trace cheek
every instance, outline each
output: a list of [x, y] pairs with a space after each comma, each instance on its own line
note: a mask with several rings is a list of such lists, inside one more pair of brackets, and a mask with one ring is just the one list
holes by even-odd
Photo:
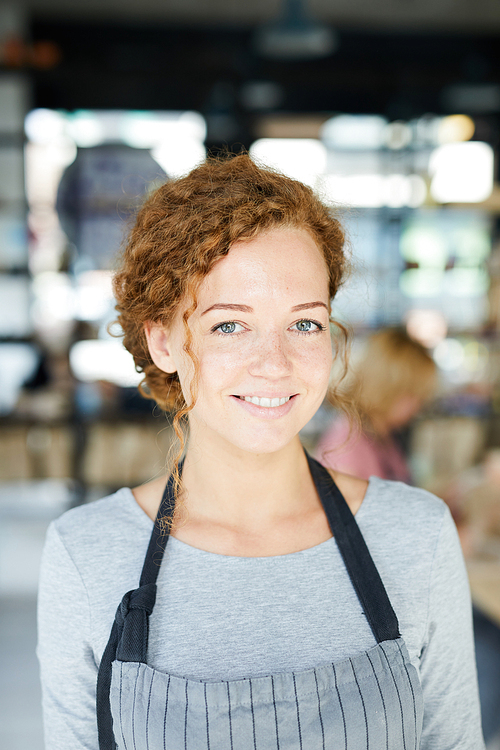
[[392, 411], [393, 422], [397, 425], [403, 425], [412, 419], [417, 414], [421, 407], [421, 404], [419, 400], [413, 397], [403, 397], [394, 404]]
[[[192, 350], [197, 363], [198, 383], [199, 389], [207, 385], [212, 386], [224, 379], [225, 374], [238, 368], [245, 360], [244, 346], [240, 345], [236, 346], [235, 342], [213, 341], [206, 342], [196, 329], [193, 336]], [[195, 372], [195, 366], [192, 359], [183, 349], [183, 341], [176, 348], [180, 352], [177, 363], [177, 371], [183, 390], [189, 387]]]
[[228, 384], [245, 367], [246, 361], [245, 353], [233, 347], [223, 347], [210, 349], [204, 352], [199, 358], [199, 389], [204, 391], [215, 390]]
[[296, 362], [302, 373], [304, 378], [318, 386], [324, 383], [326, 389], [329, 381], [333, 360], [333, 352], [330, 340], [321, 342], [314, 346], [304, 347], [301, 351], [297, 353]]
[[249, 333], [243, 335], [232, 337], [215, 336], [204, 343], [199, 355], [200, 364], [205, 370], [214, 372], [220, 368], [219, 376], [224, 377], [224, 370], [228, 369], [233, 370], [239, 369], [254, 358], [261, 348], [261, 344], [257, 336]]
[[405, 417], [409, 420], [417, 414], [420, 410], [422, 405], [419, 399], [415, 398], [410, 398], [407, 403], [404, 412]]

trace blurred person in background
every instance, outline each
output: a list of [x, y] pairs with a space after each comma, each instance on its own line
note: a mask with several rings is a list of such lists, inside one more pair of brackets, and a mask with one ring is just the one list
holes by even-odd
[[[324, 465], [367, 479], [372, 475], [406, 482], [410, 481], [410, 471], [405, 455], [393, 434], [405, 426], [434, 394], [436, 385], [436, 366], [423, 346], [412, 339], [402, 329], [384, 329], [370, 336], [359, 362], [353, 368], [347, 392], [361, 421], [361, 429], [354, 418], [343, 415], [337, 418], [318, 443], [316, 455]], [[494, 553], [498, 557], [500, 551], [500, 450], [490, 451], [482, 465], [461, 473], [443, 494], [458, 527], [464, 555], [471, 559]], [[483, 730], [486, 741], [492, 740], [500, 728], [500, 629], [496, 618], [476, 607], [473, 616]], [[494, 608], [500, 613], [498, 605]]]
[[353, 405], [355, 416], [359, 416], [362, 425], [357, 424], [356, 418], [343, 414], [335, 419], [330, 427], [320, 439], [315, 452], [316, 457], [325, 466], [365, 479], [372, 476], [411, 483], [411, 473], [405, 454], [394, 434], [405, 427], [435, 393], [437, 382], [437, 372], [435, 363], [424, 347], [413, 339], [402, 329], [381, 329], [369, 338], [359, 362], [353, 367], [346, 395]]
[[298, 435], [326, 398], [334, 352], [330, 333], [331, 305], [345, 271], [344, 238], [340, 222], [307, 186], [239, 156], [206, 161], [186, 176], [166, 183], [147, 199], [132, 230], [114, 286], [124, 342], [145, 377], [141, 389], [174, 417], [180, 443], [171, 474], [64, 513], [49, 529], [40, 578], [38, 655], [40, 660], [47, 750], [239, 750], [362, 749], [479, 750], [483, 748], [473, 650], [469, 591], [457, 534], [445, 503], [425, 491], [373, 477], [370, 482], [326, 469], [304, 452]]

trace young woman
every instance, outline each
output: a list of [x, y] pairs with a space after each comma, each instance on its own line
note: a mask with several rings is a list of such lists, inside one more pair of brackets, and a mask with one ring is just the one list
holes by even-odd
[[316, 449], [316, 455], [323, 465], [366, 479], [373, 475], [381, 478], [409, 482], [411, 477], [409, 467], [403, 452], [394, 437], [394, 432], [403, 427], [418, 413], [426, 401], [434, 395], [437, 383], [437, 375], [435, 363], [422, 345], [411, 338], [403, 329], [390, 328], [378, 331], [369, 338], [361, 358], [353, 370], [346, 395], [355, 406], [361, 421], [361, 430], [345, 414], [338, 417], [321, 438]]
[[66, 513], [51, 526], [46, 543], [40, 583], [39, 642], [47, 748], [51, 750], [209, 750], [349, 750], [482, 749], [467, 581], [454, 527], [444, 503], [425, 492], [378, 479], [367, 481], [328, 471], [304, 453], [297, 434], [325, 399], [333, 355], [329, 324], [330, 301], [341, 283], [344, 261], [341, 225], [304, 185], [256, 166], [246, 155], [204, 163], [186, 177], [167, 183], [152, 195], [140, 211], [116, 279], [117, 307], [126, 345], [145, 376], [146, 393], [189, 425], [184, 462], [175, 462], [173, 474]]

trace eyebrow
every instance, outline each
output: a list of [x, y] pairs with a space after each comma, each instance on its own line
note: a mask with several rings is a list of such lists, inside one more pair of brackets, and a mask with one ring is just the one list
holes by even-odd
[[[201, 316], [213, 310], [233, 310], [252, 314], [253, 310], [250, 306], [230, 303], [216, 303], [202, 312]], [[323, 301], [316, 301], [300, 304], [292, 307], [290, 311], [295, 312], [320, 307], [324, 307], [328, 312], [328, 307]]]
[[295, 306], [290, 309], [294, 312], [308, 309], [312, 309], [318, 307], [324, 307], [328, 312], [328, 306], [324, 302], [318, 301], [314, 301], [316, 302], [305, 303]]

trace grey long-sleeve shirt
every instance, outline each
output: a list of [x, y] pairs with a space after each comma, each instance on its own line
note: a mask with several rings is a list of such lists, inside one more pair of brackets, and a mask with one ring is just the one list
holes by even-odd
[[[189, 678], [208, 680], [235, 679], [309, 668], [351, 656], [376, 644], [346, 572], [334, 539], [297, 553], [275, 557], [239, 558], [204, 552], [171, 537], [159, 574], [157, 603], [150, 619], [149, 663], [154, 669]], [[364, 500], [356, 518], [388, 592], [413, 663], [419, 671], [424, 697], [424, 720], [421, 750], [480, 750], [484, 747], [481, 731], [472, 635], [469, 589], [456, 531], [446, 506], [428, 492], [372, 477]], [[116, 608], [123, 594], [137, 585], [153, 522], [144, 514], [127, 488], [109, 497], [66, 513], [49, 528], [42, 564], [39, 600], [39, 645], [47, 750], [98, 750], [94, 689], [98, 666], [110, 632]]]

